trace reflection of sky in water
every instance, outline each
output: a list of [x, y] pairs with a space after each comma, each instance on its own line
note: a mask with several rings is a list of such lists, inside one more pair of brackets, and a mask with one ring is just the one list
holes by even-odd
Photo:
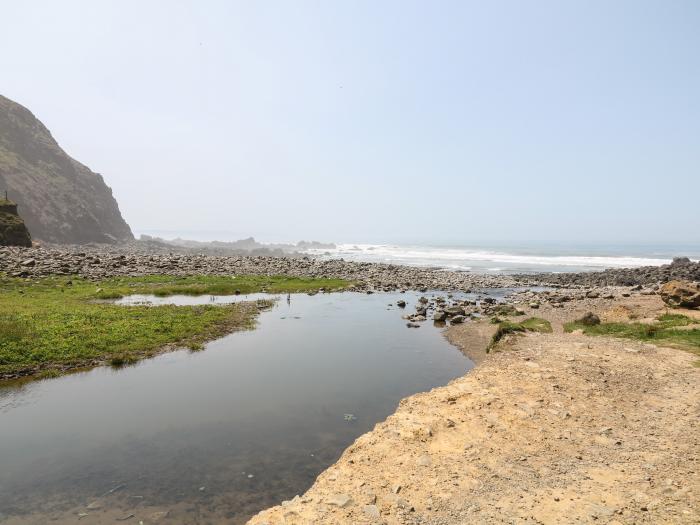
[[[46, 506], [50, 495], [72, 504], [82, 504], [112, 487], [116, 481], [126, 483], [124, 498], [132, 491], [145, 495], [154, 504], [168, 504], [195, 496], [199, 500], [221, 498], [223, 506], [239, 516], [298, 494], [356, 438], [392, 412], [401, 398], [448, 382], [468, 370], [470, 361], [443, 339], [439, 330], [426, 322], [419, 330], [409, 330], [401, 318], [403, 310], [387, 305], [403, 297], [411, 311], [418, 296], [411, 294], [345, 294], [293, 295], [289, 305], [283, 295], [273, 310], [261, 314], [258, 330], [233, 334], [211, 343], [201, 352], [175, 351], [118, 371], [105, 367], [57, 379], [24, 384], [21, 388], [0, 388], [0, 514]], [[190, 304], [203, 298], [178, 297], [176, 302]], [[356, 420], [345, 421], [344, 414], [355, 414]], [[172, 298], [154, 298], [158, 301], [171, 302]], [[205, 494], [196, 488], [207, 485]]]

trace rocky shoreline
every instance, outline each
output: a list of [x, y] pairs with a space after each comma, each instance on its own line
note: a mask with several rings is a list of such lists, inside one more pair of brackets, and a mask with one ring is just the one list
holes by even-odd
[[626, 286], [645, 285], [662, 283], [674, 280], [700, 281], [700, 262], [692, 262], [688, 257], [678, 257], [673, 259], [671, 264], [659, 266], [648, 266], [636, 268], [624, 268], [608, 269], [596, 272], [527, 274], [513, 275], [516, 279], [526, 282], [538, 282], [542, 284], [561, 286]]
[[307, 277], [344, 279], [355, 283], [354, 290], [394, 291], [404, 289], [424, 290], [432, 289], [468, 291], [473, 289], [510, 287], [518, 285], [517, 281], [509, 276], [476, 274], [387, 264], [352, 262], [341, 260], [323, 260], [305, 256], [300, 257], [286, 256], [281, 257], [237, 255], [212, 255], [173, 251], [168, 253], [156, 252], [131, 245], [118, 246], [81, 246], [38, 248], [0, 247], [0, 271], [12, 277], [37, 278], [53, 275], [73, 275], [95, 280], [121, 276], [137, 276], [157, 274], [178, 276], [193, 275], [288, 275], [298, 277]]
[[[513, 275], [447, 271], [442, 269], [407, 266], [391, 264], [346, 261], [342, 259], [322, 259], [292, 254], [281, 256], [198, 253], [191, 250], [136, 242], [119, 245], [77, 245], [24, 248], [20, 247], [0, 247], [0, 271], [12, 277], [37, 278], [53, 275], [74, 275], [93, 280], [122, 276], [163, 275], [249, 275], [253, 274], [335, 278], [353, 281], [355, 290], [392, 291], [404, 289], [458, 291], [466, 292], [494, 288], [543, 286], [553, 288], [579, 289], [604, 296], [621, 287], [643, 287], [647, 293], [654, 293], [660, 284], [676, 279], [700, 282], [700, 262], [693, 262], [686, 258], [676, 258], [670, 265], [625, 269], [611, 269], [598, 272], [525, 274]], [[571, 293], [555, 293], [552, 300], [565, 302]]]

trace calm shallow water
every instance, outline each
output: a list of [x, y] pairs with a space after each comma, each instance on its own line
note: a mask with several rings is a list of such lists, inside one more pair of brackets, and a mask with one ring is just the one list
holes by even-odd
[[[310, 296], [295, 293], [289, 303], [283, 295], [272, 310], [261, 314], [257, 330], [232, 334], [209, 344], [200, 352], [176, 351], [118, 370], [105, 367], [52, 380], [0, 388], [0, 520], [40, 523], [50, 518], [74, 522], [79, 512], [89, 513], [80, 523], [97, 523], [109, 517], [133, 513], [135, 523], [157, 510], [169, 510], [169, 523], [241, 522], [257, 511], [304, 492], [323, 469], [332, 464], [354, 439], [393, 412], [400, 398], [444, 384], [468, 371], [472, 363], [442, 337], [440, 329], [427, 322], [419, 329], [406, 329], [401, 309], [387, 305], [405, 298], [411, 312], [419, 295], [346, 293]], [[161, 297], [153, 301], [185, 303], [250, 299], [256, 296], [221, 298]], [[97, 500], [103, 508], [86, 510], [85, 505]]]

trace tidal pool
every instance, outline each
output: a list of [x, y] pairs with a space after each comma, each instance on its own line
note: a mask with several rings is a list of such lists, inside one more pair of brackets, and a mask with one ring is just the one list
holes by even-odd
[[[472, 362], [444, 339], [439, 328], [426, 321], [419, 329], [409, 329], [400, 315], [414, 309], [419, 293], [333, 294], [281, 296], [271, 311], [262, 312], [256, 330], [231, 334], [208, 344], [202, 352], [174, 351], [119, 370], [105, 367], [54, 379], [0, 387], [0, 522], [19, 523], [112, 523], [116, 520], [150, 523], [166, 518], [168, 523], [241, 523], [260, 510], [304, 492], [320, 472], [334, 462], [352, 441], [392, 413], [401, 398], [445, 384], [469, 370]], [[256, 295], [221, 298], [200, 297], [132, 298], [126, 300], [187, 304], [260, 298]], [[409, 302], [406, 310], [393, 306], [401, 298]]]

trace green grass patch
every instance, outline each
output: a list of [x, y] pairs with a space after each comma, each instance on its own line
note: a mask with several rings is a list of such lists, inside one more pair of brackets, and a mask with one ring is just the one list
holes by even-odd
[[687, 326], [698, 322], [686, 316], [681, 314], [667, 314], [662, 315], [657, 318], [658, 324], [664, 328], [669, 328], [681, 326]]
[[587, 335], [600, 336], [606, 336], [631, 339], [679, 348], [700, 355], [700, 328], [683, 328], [698, 322], [686, 316], [679, 314], [665, 314], [658, 317], [654, 324], [640, 323], [604, 323], [594, 326], [586, 326], [577, 322], [566, 323], [564, 327], [565, 331], [570, 332], [580, 329]]
[[345, 289], [350, 283], [339, 279], [321, 279], [280, 276], [193, 276], [179, 277], [155, 275], [126, 279], [113, 279], [99, 283], [100, 292], [95, 294], [95, 298], [104, 299], [117, 299], [130, 294], [150, 294], [158, 296], [183, 295], [233, 295], [237, 293], [244, 294], [259, 292], [280, 293], [292, 293], [323, 289], [329, 291]]
[[301, 292], [321, 289], [334, 290], [345, 288], [349, 283], [340, 280], [318, 279], [301, 279], [282, 276], [208, 276], [186, 277], [156, 276], [110, 279], [95, 283], [84, 279], [57, 276], [38, 280], [28, 280], [0, 277], [0, 379], [15, 374], [31, 374], [41, 372], [47, 377], [54, 373], [49, 371], [102, 363], [125, 366], [143, 357], [153, 355], [169, 345], [200, 350], [204, 342], [238, 329], [253, 328], [258, 311], [271, 303], [239, 303], [231, 305], [161, 306], [134, 305], [130, 306], [115, 305], [101, 300], [135, 294], [171, 295], [175, 294], [214, 295], [267, 291], [273, 293]]
[[530, 332], [551, 333], [552, 331], [552, 327], [549, 321], [542, 318], [532, 317], [519, 322], [503, 321], [499, 321], [497, 330], [492, 337], [486, 351], [488, 353], [494, 348], [503, 337], [509, 334], [518, 333]]

